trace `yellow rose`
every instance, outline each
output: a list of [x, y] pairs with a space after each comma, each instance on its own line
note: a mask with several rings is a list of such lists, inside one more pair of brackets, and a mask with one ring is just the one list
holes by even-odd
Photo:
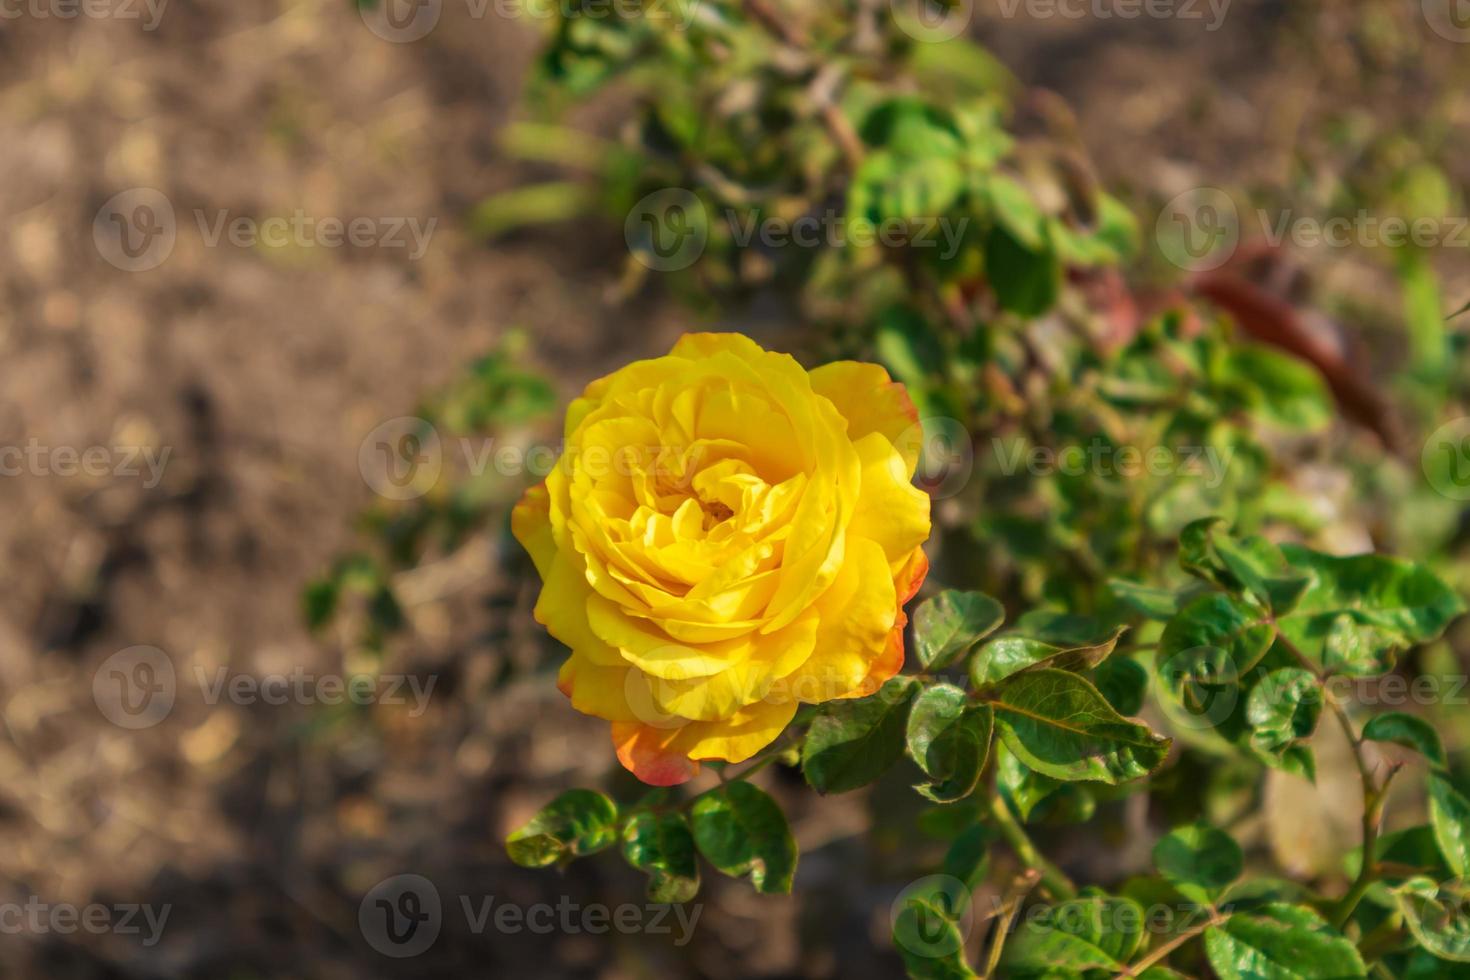
[[666, 357], [633, 363], [589, 385], [567, 411], [563, 456], [544, 482], [528, 491], [512, 513], [513, 533], [529, 552], [544, 582], [534, 617], [571, 650], [557, 684], [578, 710], [610, 721], [619, 760], [645, 783], [671, 786], [695, 776], [701, 759], [744, 761], [774, 740], [791, 720], [799, 704], [869, 695], [903, 666], [903, 605], [916, 593], [929, 567], [922, 546], [930, 534], [929, 497], [912, 485], [920, 441], [916, 412], [905, 390], [876, 365], [839, 361], [808, 372], [790, 356], [766, 351], [739, 334], [698, 334], [684, 336]]

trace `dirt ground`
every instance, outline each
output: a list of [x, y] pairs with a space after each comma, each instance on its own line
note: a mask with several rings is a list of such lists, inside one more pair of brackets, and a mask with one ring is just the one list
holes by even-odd
[[[425, 712], [379, 703], [367, 723], [324, 724], [319, 706], [212, 703], [201, 677], [344, 673], [343, 649], [307, 633], [300, 612], [300, 587], [353, 541], [352, 516], [374, 500], [357, 464], [364, 438], [518, 326], [531, 332], [535, 361], [568, 393], [622, 361], [664, 350], [690, 318], [654, 289], [624, 305], [607, 303], [623, 249], [618, 227], [555, 228], [488, 245], [466, 234], [463, 215], [486, 194], [514, 186], [526, 173], [497, 147], [496, 131], [516, 114], [536, 30], [447, 1], [438, 27], [415, 44], [383, 41], [345, 0], [172, 1], [151, 31], [126, 18], [16, 16], [0, 25], [0, 445], [33, 449], [23, 473], [0, 478], [0, 834], [0, 903], [169, 909], [159, 942], [122, 930], [0, 930], [0, 977], [866, 977], [898, 974], [886, 942], [889, 904], [906, 879], [891, 843], [857, 844], [871, 816], [860, 798], [806, 803], [794, 819], [804, 854], [797, 898], [758, 901], [742, 883], [708, 882], [693, 942], [656, 932], [476, 928], [482, 903], [642, 905], [641, 878], [612, 858], [578, 863], [564, 876], [515, 870], [503, 858], [502, 835], [562, 787], [605, 781], [612, 763], [603, 724], [573, 714], [542, 671], [497, 689], [492, 683], [506, 659], [536, 655], [483, 642], [484, 632], [524, 613], [531, 583], [495, 571], [413, 609], [413, 635], [392, 647], [385, 669], [438, 683]], [[984, 4], [975, 31], [1028, 84], [1054, 89], [1070, 101], [1104, 179], [1137, 203], [1206, 182], [1284, 189], [1293, 152], [1319, 150], [1314, 123], [1344, 105], [1380, 129], [1435, 127], [1443, 158], [1468, 166], [1463, 46], [1430, 38], [1400, 4], [1237, 2], [1217, 32], [1189, 23], [1008, 19]], [[243, 247], [209, 237], [219, 215], [256, 219], [306, 216], [437, 221], [422, 257], [391, 245]], [[364, 895], [405, 872], [429, 878], [443, 902], [442, 931], [430, 951], [408, 961], [381, 956], [358, 921]], [[130, 272], [98, 249], [94, 221], [114, 194], [139, 186], [161, 192], [177, 217], [174, 248], [157, 267]], [[178, 692], [166, 719], [143, 729], [113, 723], [93, 695], [119, 654], [143, 645], [165, 652]], [[1323, 277], [1369, 294], [1392, 280], [1372, 261], [1338, 257]], [[65, 451], [97, 447], [95, 472], [71, 474]], [[1463, 266], [1449, 283], [1470, 299]]]

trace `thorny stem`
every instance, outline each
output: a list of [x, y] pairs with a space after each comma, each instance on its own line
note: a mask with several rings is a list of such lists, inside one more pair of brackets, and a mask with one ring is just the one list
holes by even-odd
[[1041, 872], [1035, 868], [1029, 868], [1015, 879], [1008, 890], [1001, 912], [993, 931], [985, 968], [982, 973], [982, 978], [995, 978], [1001, 954], [1017, 914], [1025, 898], [1041, 878]]
[[[835, 95], [841, 81], [840, 77], [819, 75], [810, 94], [814, 97], [824, 127], [842, 152], [849, 166], [855, 169], [865, 156], [862, 141], [835, 101]], [[770, 34], [789, 47], [806, 54], [810, 54], [810, 39], [805, 30], [788, 16], [776, 9], [766, 0], [743, 0], [743, 6], [748, 15]]]
[[1177, 949], [1201, 934], [1207, 929], [1224, 923], [1230, 916], [1214, 910], [1212, 916], [1206, 921], [1190, 928], [1160, 946], [1140, 961], [1125, 968], [1115, 976], [1114, 980], [1124, 980], [1137, 976], [1165, 959]]
[[1381, 828], [1383, 813], [1390, 785], [1399, 770], [1399, 766], [1391, 767], [1380, 784], [1365, 753], [1365, 740], [1354, 726], [1345, 709], [1326, 686], [1324, 673], [1291, 641], [1285, 636], [1273, 618], [1269, 618], [1277, 640], [1306, 669], [1318, 679], [1325, 700], [1351, 747], [1361, 782], [1364, 806], [1361, 828], [1362, 844], [1360, 869], [1348, 891], [1338, 903], [1331, 918], [1333, 926], [1339, 930], [1345, 926], [1363, 897], [1379, 876], [1379, 865], [1374, 853]]
[[1013, 817], [1003, 800], [996, 793], [989, 796], [990, 816], [1002, 835], [1024, 864], [1038, 872], [1042, 886], [1056, 898], [1066, 900], [1076, 897], [1076, 887], [1065, 874], [1041, 854], [1019, 823]]

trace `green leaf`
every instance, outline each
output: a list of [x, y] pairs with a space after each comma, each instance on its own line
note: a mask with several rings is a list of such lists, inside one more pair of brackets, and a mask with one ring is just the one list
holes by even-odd
[[326, 577], [312, 582], [304, 589], [302, 597], [303, 610], [308, 628], [314, 631], [319, 629], [327, 623], [335, 613], [340, 597], [340, 582], [332, 577]]
[[790, 894], [797, 861], [797, 847], [781, 809], [767, 794], [745, 781], [734, 781], [696, 798], [690, 812], [694, 840], [701, 854], [722, 873], [734, 877], [749, 876], [756, 891], [767, 894]]
[[896, 379], [909, 386], [915, 398], [923, 392], [931, 375], [940, 370], [943, 362], [944, 352], [933, 328], [921, 314], [906, 305], [895, 304], [887, 307], [878, 314], [874, 330], [874, 346], [880, 360], [891, 372]]
[[960, 881], [971, 891], [980, 887], [987, 876], [989, 868], [989, 846], [995, 836], [987, 825], [976, 823], [965, 829], [955, 838], [945, 856], [943, 863], [943, 873]]
[[991, 174], [986, 177], [981, 185], [981, 192], [996, 222], [1007, 230], [1021, 246], [1038, 252], [1047, 248], [1046, 235], [1047, 217], [1037, 204], [1031, 192], [1016, 180], [1003, 174]]
[[1460, 963], [1470, 962], [1470, 917], [1466, 913], [1468, 896], [1463, 881], [1438, 885], [1428, 878], [1414, 878], [1393, 891], [1394, 900], [1414, 937], [1429, 953], [1442, 959]]
[[1366, 977], [1366, 968], [1355, 946], [1348, 940], [1330, 928], [1322, 918], [1306, 907], [1270, 903], [1257, 914], [1235, 914], [1224, 925], [1210, 927], [1205, 933], [1205, 947], [1209, 962], [1222, 980], [1341, 980]]
[[879, 225], [897, 220], [936, 219], [948, 213], [965, 189], [965, 176], [957, 158], [939, 155], [912, 156], [889, 150], [876, 150], [856, 168], [848, 194], [848, 214], [851, 220]]
[[1372, 717], [1363, 729], [1363, 739], [1393, 743], [1416, 750], [1435, 766], [1443, 769], [1448, 763], [1440, 736], [1430, 723], [1419, 717], [1400, 712], [1392, 712]]
[[999, 686], [991, 702], [996, 716], [996, 724], [1008, 748], [1028, 767], [1063, 781], [1099, 781], [1115, 785], [1147, 775], [1162, 764], [1172, 741], [1118, 714], [1089, 682], [1072, 672], [1043, 668], [1019, 674]]
[[988, 756], [993, 726], [993, 715], [989, 706], [971, 704], [965, 691], [951, 685], [941, 684], [925, 689], [914, 703], [908, 717], [906, 737], [910, 755], [932, 782], [915, 788], [925, 797], [939, 803], [955, 802], [966, 797], [975, 789]]
[[1451, 347], [1446, 338], [1441, 285], [1428, 251], [1416, 248], [1401, 248], [1395, 251], [1395, 263], [1403, 294], [1404, 323], [1412, 356], [1412, 365], [1424, 378], [1436, 378], [1442, 374]]
[[1179, 594], [1173, 590], [1158, 588], [1120, 579], [1110, 579], [1106, 585], [1113, 596], [1139, 614], [1151, 620], [1166, 621], [1173, 617], [1179, 610]]
[[984, 240], [986, 278], [1002, 308], [1023, 317], [1035, 317], [1044, 313], [1054, 305], [1061, 287], [1062, 267], [1055, 253], [1049, 248], [1029, 249], [1002, 225], [995, 225]]
[[[1372, 629], [1373, 634], [1396, 649], [1436, 639], [1465, 608], [1463, 600], [1432, 572], [1416, 564], [1372, 554], [1343, 557], [1330, 556], [1295, 545], [1285, 545], [1281, 551], [1292, 566], [1312, 574], [1314, 581], [1292, 614], [1281, 622], [1282, 632], [1307, 654], [1329, 662], [1324, 650], [1329, 632], [1344, 630], [1343, 622]], [[1355, 673], [1380, 672], [1386, 662], [1381, 649], [1372, 651], [1372, 665], [1352, 670], [1356, 655], [1342, 653], [1343, 642], [1338, 638], [1334, 660], [1332, 666]]]
[[965, 940], [953, 918], [937, 904], [920, 897], [911, 897], [904, 901], [893, 922], [893, 944], [904, 963], [906, 975], [913, 980], [971, 980], [978, 976], [965, 960]]
[[1429, 777], [1430, 817], [1436, 840], [1446, 862], [1455, 875], [1462, 877], [1470, 875], [1470, 801], [1455, 788], [1444, 775], [1432, 772]]
[[[1439, 880], [1453, 876], [1444, 861], [1431, 826], [1423, 824], [1379, 835], [1374, 848], [1376, 858], [1382, 867], [1382, 877], [1390, 880], [1429, 874]], [[1353, 849], [1344, 859], [1344, 870], [1349, 877], [1355, 878], [1361, 868], [1361, 847]]]
[[1024, 823], [1044, 820], [1059, 823], [1084, 823], [1094, 816], [1096, 809], [1096, 797], [1086, 783], [1064, 782], [1034, 771], [1019, 761], [1001, 742], [995, 748], [997, 763], [997, 784], [1006, 800]]
[[1214, 904], [1225, 889], [1241, 875], [1244, 865], [1243, 853], [1232, 837], [1223, 831], [1203, 824], [1196, 824], [1176, 828], [1158, 841], [1153, 850], [1154, 861], [1161, 874], [1185, 896], [1203, 904]]
[[1270, 649], [1275, 634], [1270, 624], [1263, 621], [1258, 610], [1252, 608], [1239, 599], [1219, 593], [1210, 593], [1193, 600], [1164, 628], [1159, 641], [1159, 664], [1164, 667], [1174, 657], [1203, 648], [1213, 648], [1224, 652], [1230, 662], [1235, 680], [1241, 678], [1257, 665]]
[[1106, 660], [1113, 652], [1126, 627], [1118, 627], [1109, 634], [1092, 642], [1075, 645], [1075, 639], [1058, 644], [1055, 632], [1046, 637], [1027, 635], [1007, 635], [987, 642], [971, 663], [971, 681], [976, 688], [989, 687], [1022, 671], [1042, 666], [1075, 671], [1091, 669]]
[[1392, 669], [1399, 649], [1406, 643], [1396, 635], [1370, 624], [1360, 623], [1347, 613], [1341, 613], [1331, 620], [1323, 642], [1321, 660], [1330, 671], [1351, 676], [1370, 676], [1380, 674]]
[[1043, 908], [1039, 914], [1028, 914], [1021, 926], [1005, 945], [1000, 962], [1006, 977], [1078, 977], [1091, 970], [1118, 971], [1140, 946], [1144, 932], [1144, 910], [1130, 899], [1104, 896], [1092, 896], [1062, 903], [1054, 908]]
[[1124, 656], [1118, 656], [1105, 661], [1092, 672], [1091, 680], [1114, 709], [1124, 716], [1135, 716], [1142, 710], [1148, 683], [1148, 672], [1139, 662]]
[[1310, 737], [1315, 730], [1323, 705], [1323, 693], [1317, 678], [1307, 670], [1300, 668], [1283, 668], [1270, 673], [1255, 684], [1247, 700], [1247, 719], [1252, 727], [1251, 745], [1266, 758], [1275, 759], [1295, 743]]
[[1393, 973], [1400, 980], [1470, 980], [1470, 966], [1438, 958], [1423, 949], [1414, 949], [1408, 956], [1407, 963], [1401, 966], [1395, 965]]
[[535, 815], [526, 825], [509, 835], [506, 844], [508, 855], [515, 864], [527, 867], [544, 867], [562, 860], [587, 855], [611, 846], [617, 841], [618, 810], [615, 803], [601, 793], [584, 789], [574, 789], [560, 795]]
[[692, 833], [685, 817], [677, 812], [656, 813], [646, 811], [635, 814], [627, 823], [623, 832], [623, 854], [629, 863], [650, 875], [648, 899], [656, 903], [677, 903], [691, 901], [699, 890], [700, 879]]
[[866, 698], [829, 701], [821, 706], [804, 742], [802, 753], [802, 769], [809, 785], [822, 794], [847, 792], [873, 782], [903, 756], [905, 729], [910, 705], [920, 685], [912, 677], [900, 676], [890, 680], [876, 693]]
[[1320, 430], [1330, 423], [1334, 415], [1332, 397], [1320, 373], [1308, 363], [1278, 351], [1258, 345], [1232, 346], [1220, 349], [1210, 366], [1211, 379], [1226, 389], [1255, 417], [1271, 425], [1298, 431]]
[[981, 593], [947, 590], [921, 603], [914, 617], [916, 655], [924, 669], [934, 671], [943, 669], [964, 655], [1004, 621], [1004, 608], [994, 599]]
[[1214, 583], [1234, 594], [1248, 594], [1261, 606], [1279, 615], [1289, 612], [1299, 600], [1311, 582], [1311, 575], [1289, 567], [1281, 551], [1275, 545], [1260, 537], [1235, 538], [1220, 532], [1224, 522], [1220, 518], [1210, 517], [1189, 523], [1180, 533], [1180, 563], [1185, 570], [1195, 576]]

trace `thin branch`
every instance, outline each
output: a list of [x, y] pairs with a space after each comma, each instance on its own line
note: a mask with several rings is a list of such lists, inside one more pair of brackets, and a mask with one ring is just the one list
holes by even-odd
[[1361, 783], [1364, 809], [1361, 825], [1362, 847], [1360, 869], [1348, 891], [1338, 903], [1331, 919], [1333, 926], [1339, 930], [1343, 929], [1367, 891], [1379, 876], [1380, 869], [1374, 853], [1381, 829], [1383, 814], [1390, 784], [1401, 767], [1391, 767], [1380, 785], [1367, 756], [1364, 739], [1354, 726], [1346, 710], [1326, 686], [1324, 672], [1284, 635], [1274, 618], [1268, 618], [1275, 633], [1275, 638], [1306, 669], [1318, 679], [1325, 700], [1351, 747]]
[[1201, 934], [1208, 928], [1222, 924], [1230, 918], [1230, 913], [1222, 913], [1212, 910], [1212, 915], [1207, 921], [1192, 927], [1160, 946], [1143, 959], [1125, 968], [1115, 976], [1114, 980], [1124, 980], [1137, 976], [1165, 959], [1177, 949]]
[[998, 795], [992, 794], [989, 798], [990, 817], [1022, 862], [1039, 873], [1042, 885], [1055, 897], [1063, 900], [1074, 898], [1077, 892], [1076, 887], [1065, 874], [1041, 854], [1019, 823], [1014, 818]]
[[999, 918], [993, 930], [985, 968], [982, 974], [983, 979], [996, 977], [996, 972], [1004, 946], [1024, 899], [1041, 879], [1041, 872], [1035, 868], [1029, 868], [1015, 879], [1008, 890]]

